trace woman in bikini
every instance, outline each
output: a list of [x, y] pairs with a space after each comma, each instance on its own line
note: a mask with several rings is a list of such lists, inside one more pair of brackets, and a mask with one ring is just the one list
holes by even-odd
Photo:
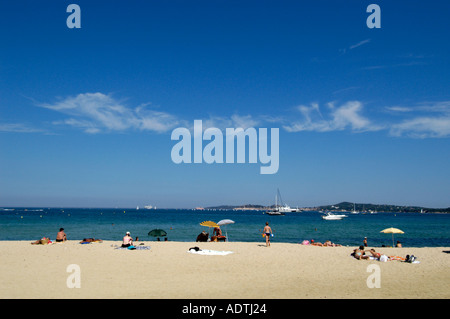
[[360, 246], [359, 248], [355, 249], [353, 254], [355, 258], [359, 260], [363, 259], [367, 259], [370, 257], [366, 255], [365, 256], [364, 247], [365, 246]]

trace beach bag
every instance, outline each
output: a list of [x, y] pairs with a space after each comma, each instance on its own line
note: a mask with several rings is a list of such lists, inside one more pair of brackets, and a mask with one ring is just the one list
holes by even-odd
[[405, 261], [405, 262], [412, 263], [416, 260], [416, 257], [413, 255], [409, 256], [411, 255], [407, 255]]

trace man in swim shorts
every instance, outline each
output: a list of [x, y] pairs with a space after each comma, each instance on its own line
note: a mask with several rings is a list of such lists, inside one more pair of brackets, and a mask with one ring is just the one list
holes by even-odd
[[56, 238], [56, 242], [63, 242], [67, 240], [67, 237], [64, 231], [64, 228], [60, 228], [59, 232], [57, 234]]
[[268, 222], [266, 222], [266, 226], [264, 228], [264, 232], [266, 239], [266, 247], [270, 246], [270, 236], [272, 235], [272, 231], [271, 227], [270, 227]]

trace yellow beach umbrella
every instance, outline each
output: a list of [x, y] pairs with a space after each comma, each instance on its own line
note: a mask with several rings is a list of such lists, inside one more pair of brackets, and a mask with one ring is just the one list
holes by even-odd
[[401, 230], [400, 229], [391, 227], [392, 228], [388, 228], [381, 231], [381, 233], [391, 233], [392, 235], [392, 240], [393, 244], [392, 247], [394, 247], [394, 234], [403, 234], [405, 233]]
[[202, 221], [204, 222], [200, 223], [201, 226], [212, 227], [218, 227], [220, 226], [216, 223], [212, 221]]
[[[213, 227], [213, 228], [217, 227], [221, 227], [218, 224], [212, 221], [203, 221], [203, 222], [199, 224], [202, 226], [204, 226], [209, 228]], [[208, 232], [210, 232], [210, 229], [208, 229]]]

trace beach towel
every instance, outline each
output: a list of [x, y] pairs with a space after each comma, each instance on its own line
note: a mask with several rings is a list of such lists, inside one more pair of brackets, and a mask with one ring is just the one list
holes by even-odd
[[390, 261], [391, 260], [394, 260], [405, 261], [405, 258], [404, 257], [396, 256], [389, 256]]
[[149, 250], [152, 248], [149, 246], [131, 246], [129, 247], [117, 247], [114, 249], [134, 250]]
[[191, 249], [187, 251], [188, 253], [204, 255], [227, 255], [233, 253], [232, 251], [224, 251], [206, 250], [199, 250]]

